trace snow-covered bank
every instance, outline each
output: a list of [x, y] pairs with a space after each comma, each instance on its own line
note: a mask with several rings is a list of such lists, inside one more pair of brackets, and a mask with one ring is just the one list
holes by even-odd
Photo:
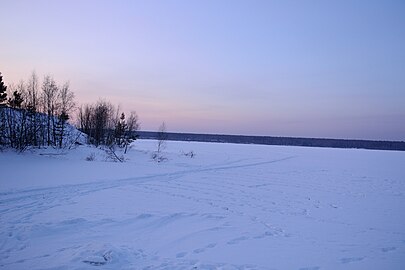
[[[403, 210], [405, 200], [405, 152], [399, 152], [221, 144], [186, 142], [168, 142], [167, 155], [168, 161], [159, 164], [150, 160], [151, 151], [156, 150], [155, 141], [136, 141], [125, 163], [106, 162], [103, 151], [83, 146], [66, 153], [43, 150], [19, 155], [13, 152], [0, 152], [0, 269], [132, 269], [403, 269], [405, 265], [405, 215]], [[193, 159], [182, 154], [191, 150], [197, 154]], [[96, 155], [96, 161], [84, 161], [92, 152]]]

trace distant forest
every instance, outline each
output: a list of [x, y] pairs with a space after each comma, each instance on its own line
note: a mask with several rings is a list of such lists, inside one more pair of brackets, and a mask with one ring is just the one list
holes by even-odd
[[[390, 150], [405, 151], [405, 142], [401, 141], [383, 141], [361, 140], [339, 139], [308, 138], [281, 137], [263, 136], [224, 135], [212, 134], [175, 133], [167, 132], [166, 136], [167, 140], [180, 141], [216, 142], [221, 143], [251, 144], [272, 145], [300, 146], [313, 147], [345, 148], [355, 148], [381, 150]], [[138, 134], [141, 139], [156, 139], [158, 136], [158, 132], [142, 131], [138, 131]]]

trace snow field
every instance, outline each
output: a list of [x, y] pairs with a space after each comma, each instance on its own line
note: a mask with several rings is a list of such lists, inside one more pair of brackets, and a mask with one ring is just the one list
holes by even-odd
[[[84, 146], [65, 153], [47, 149], [19, 154], [8, 151], [0, 153], [0, 269], [308, 269], [404, 269], [405, 265], [405, 165], [405, 152], [225, 144], [186, 142], [168, 142], [165, 156], [169, 159], [162, 163], [153, 162], [150, 157], [156, 146], [156, 141], [140, 140], [135, 142], [124, 163], [111, 163], [100, 149]], [[182, 154], [191, 150], [197, 154], [193, 159]], [[84, 160], [92, 153], [97, 157], [93, 162]]]

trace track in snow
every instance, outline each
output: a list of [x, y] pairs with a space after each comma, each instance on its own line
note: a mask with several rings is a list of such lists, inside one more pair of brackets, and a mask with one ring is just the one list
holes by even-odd
[[399, 211], [404, 202], [403, 183], [393, 178], [381, 179], [365, 171], [335, 168], [325, 165], [317, 165], [316, 157], [304, 166], [306, 149], [303, 154], [299, 153], [266, 160], [259, 152], [255, 157], [228, 159], [196, 166], [187, 164], [169, 172], [143, 175], [135, 171], [133, 177], [70, 185], [14, 191], [3, 191], [0, 195], [0, 269], [88, 269], [202, 269], [370, 269], [387, 266], [391, 269], [400, 269], [404, 262], [405, 234], [402, 229], [405, 222]]

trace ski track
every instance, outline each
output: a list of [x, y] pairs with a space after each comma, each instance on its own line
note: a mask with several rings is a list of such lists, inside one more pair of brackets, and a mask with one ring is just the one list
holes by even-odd
[[[342, 208], [347, 208], [345, 198], [363, 198], [366, 189], [372, 193], [381, 191], [381, 185], [372, 184], [376, 179], [361, 179], [349, 188], [337, 181], [346, 181], [349, 176], [342, 172], [335, 184], [330, 181], [327, 186], [311, 181], [287, 181], [292, 178], [299, 179], [300, 171], [273, 172], [270, 165], [291, 160], [298, 156], [289, 156], [284, 158], [269, 160], [238, 159], [174, 172], [90, 183], [13, 191], [0, 193], [0, 268], [5, 269], [39, 269], [34, 266], [47, 261], [53, 262], [75, 253], [73, 258], [65, 259], [66, 264], [61, 266], [50, 264], [48, 269], [249, 269], [280, 269], [276, 266], [268, 268], [260, 264], [234, 264], [226, 260], [222, 262], [206, 260], [205, 253], [210, 254], [223, 249], [243, 250], [246, 243], [258, 243], [267, 248], [269, 242], [293, 244], [297, 240], [317, 244], [341, 256], [331, 261], [320, 261], [324, 265], [337, 269], [358, 265], [374, 257], [390, 256], [405, 251], [405, 232], [388, 230], [375, 226], [364, 227], [362, 223], [352, 222], [350, 218], [340, 218]], [[136, 214], [124, 219], [115, 218], [114, 213], [108, 214], [103, 218], [67, 218], [57, 221], [41, 222], [37, 217], [51, 211], [74, 207], [97, 194], [118, 193], [122, 191], [149, 196], [160, 196], [169, 202], [177, 200], [195, 207], [195, 211], [187, 209], [172, 213], [154, 211]], [[291, 222], [311, 222], [320, 228], [327, 223], [339, 231], [334, 235], [330, 235], [328, 241], [337, 243], [338, 250], [328, 248], [316, 234], [301, 233], [293, 226], [281, 226], [286, 218]], [[113, 233], [126, 228], [134, 229], [134, 241], [143, 241], [147, 245], [134, 248], [128, 244], [112, 244], [103, 242], [102, 231]], [[56, 242], [60, 232], [73, 238], [62, 245], [54, 242], [46, 253], [40, 254], [28, 250], [44, 237], [55, 237]], [[164, 235], [164, 231], [187, 221], [196, 224], [196, 229], [187, 229], [176, 240]], [[346, 230], [355, 234], [359, 245], [347, 246], [340, 238], [339, 230]], [[378, 237], [388, 239], [386, 246], [368, 244], [365, 240], [377, 233]], [[145, 235], [155, 235], [163, 238], [162, 244], [156, 248], [151, 248]], [[298, 266], [294, 269], [308, 270], [325, 269], [316, 262]], [[87, 231], [90, 238], [96, 236], [100, 243], [87, 242], [77, 231]], [[323, 177], [324, 171], [312, 171], [306, 177]], [[207, 234], [220, 232], [221, 237], [217, 239], [204, 238]], [[386, 184], [382, 193], [393, 194], [395, 189]], [[195, 243], [193, 249], [183, 249], [182, 245], [189, 242]], [[326, 209], [330, 214], [324, 216], [318, 211]], [[349, 256], [355, 253], [359, 256]], [[368, 253], [364, 252], [365, 245]]]
[[[190, 197], [168, 192], [162, 192], [153, 187], [145, 183], [161, 182], [170, 183], [180, 178], [197, 173], [228, 170], [265, 165], [290, 159], [294, 157], [289, 157], [281, 159], [262, 162], [239, 164], [245, 160], [238, 160], [191, 170], [183, 170], [165, 174], [161, 174], [125, 179], [105, 181], [97, 183], [90, 183], [44, 188], [40, 188], [1, 193], [0, 206], [0, 214], [7, 220], [19, 220], [18, 224], [6, 220], [6, 228], [2, 227], [2, 240], [4, 235], [15, 238], [16, 240], [13, 248], [1, 252], [2, 259], [7, 259], [9, 253], [23, 251], [29, 244], [28, 237], [25, 232], [30, 226], [34, 228], [39, 225], [32, 226], [32, 218], [35, 216], [48, 210], [62, 205], [73, 204], [73, 198], [82, 196], [109, 189], [122, 188], [129, 185], [136, 185], [145, 187], [142, 192], [149, 190], [166, 194], [170, 196], [191, 199]], [[28, 262], [36, 259], [50, 257], [49, 253], [44, 255], [36, 256], [3, 264], [0, 265], [2, 267]], [[217, 204], [209, 202], [209, 200], [195, 199], [196, 202], [205, 202], [212, 206], [239, 215], [246, 215], [242, 212], [238, 212]], [[202, 248], [197, 248], [192, 252], [196, 254], [204, 252], [207, 248], [211, 248], [215, 247], [216, 243], [212, 243], [207, 246]], [[76, 224], [80, 223], [80, 220], [73, 220], [66, 223]], [[0, 249], [8, 242], [3, 240]], [[102, 224], [88, 224], [85, 226], [96, 226]], [[187, 191], [199, 191], [196, 189], [184, 189]], [[90, 263], [90, 265], [102, 265], [102, 263]], [[243, 265], [236, 268], [245, 269]], [[180, 189], [180, 183], [175, 186]], [[7, 219], [7, 214], [13, 217]], [[253, 220], [257, 217], [249, 217]], [[64, 251], [67, 249], [61, 249], [58, 251]], [[205, 192], [209, 197], [210, 193]], [[203, 264], [198, 267], [205, 267]], [[186, 253], [183, 255], [178, 257], [184, 257]], [[227, 266], [232, 268], [232, 264]], [[224, 266], [227, 264], [220, 264]]]

